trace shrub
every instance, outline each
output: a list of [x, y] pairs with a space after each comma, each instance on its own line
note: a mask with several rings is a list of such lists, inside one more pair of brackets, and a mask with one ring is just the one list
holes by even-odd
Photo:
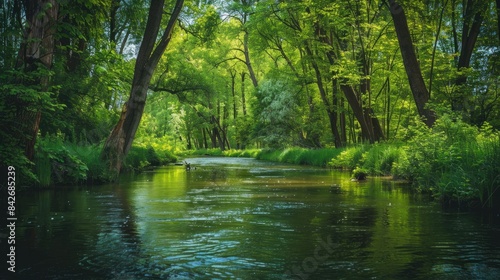
[[272, 161], [277, 161], [278, 163], [281, 153], [282, 153], [280, 150], [268, 149], [262, 149], [260, 153], [257, 155], [256, 159]]
[[53, 184], [70, 184], [81, 183], [87, 179], [87, 171], [89, 170], [86, 164], [70, 151], [63, 142], [62, 138], [58, 136], [48, 136], [39, 140], [35, 161], [35, 168], [38, 179], [41, 186], [47, 186]]
[[288, 148], [283, 150], [265, 149], [261, 150], [256, 156], [257, 159], [279, 162], [289, 163], [293, 164], [310, 165], [317, 166], [326, 167], [331, 159], [340, 154], [341, 150], [332, 148], [313, 149], [297, 148]]
[[362, 168], [358, 167], [357, 167], [353, 170], [352, 175], [352, 177], [358, 180], [365, 180], [368, 175], [368, 171]]
[[230, 149], [232, 150], [227, 150], [223, 151], [222, 155], [229, 157], [248, 157], [255, 158], [260, 153], [260, 149], [252, 149], [242, 150]]
[[363, 153], [366, 151], [367, 147], [366, 145], [359, 145], [361, 146], [356, 146], [348, 148], [343, 151], [336, 157], [332, 159], [328, 164], [334, 168], [350, 170], [354, 170], [361, 162], [363, 157]]
[[378, 164], [378, 169], [381, 175], [388, 175], [392, 174], [394, 165], [399, 159], [403, 152], [402, 148], [398, 146], [397, 146], [390, 145], [386, 146], [382, 153], [381, 157]]
[[484, 205], [492, 206], [493, 197], [500, 185], [500, 136], [487, 125], [481, 129], [467, 124], [457, 118], [445, 114], [438, 119], [432, 129], [417, 126], [413, 128], [413, 136], [403, 148], [399, 157], [394, 163], [393, 174], [411, 180], [417, 189], [431, 191], [433, 195], [444, 201], [452, 201], [460, 203], [469, 203], [478, 200]]
[[100, 155], [102, 149], [102, 145], [86, 145], [66, 144], [67, 148], [71, 153], [76, 155], [88, 168], [87, 175], [87, 183], [94, 184], [99, 184], [109, 182], [113, 180], [113, 175], [109, 172], [109, 168], [105, 161], [101, 160]]

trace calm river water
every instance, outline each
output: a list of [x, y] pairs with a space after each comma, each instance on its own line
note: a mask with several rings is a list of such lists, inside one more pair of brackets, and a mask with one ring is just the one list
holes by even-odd
[[195, 158], [187, 160], [197, 169], [188, 172], [181, 166], [168, 166], [105, 186], [79, 187], [18, 194], [16, 203], [18, 208], [16, 262], [16, 278], [29, 279], [500, 279], [500, 224], [498, 216], [443, 210], [439, 204], [407, 191], [405, 186], [380, 178], [370, 179], [362, 183], [350, 182], [349, 174], [318, 168], [278, 164], [243, 158]]

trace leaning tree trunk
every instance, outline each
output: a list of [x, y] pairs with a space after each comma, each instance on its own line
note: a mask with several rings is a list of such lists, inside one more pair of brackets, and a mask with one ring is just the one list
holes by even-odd
[[465, 10], [462, 29], [461, 48], [458, 60], [457, 70], [462, 73], [456, 78], [455, 85], [458, 86], [459, 95], [452, 98], [452, 110], [457, 111], [462, 111], [465, 106], [464, 101], [466, 96], [462, 87], [467, 83], [467, 75], [462, 72], [465, 69], [470, 68], [470, 63], [473, 51], [480, 32], [481, 25], [483, 21], [483, 13], [485, 12], [486, 8], [485, 2], [470, 0], [468, 0]]
[[[19, 50], [16, 67], [27, 73], [36, 71], [37, 67], [51, 68], [53, 60], [54, 44], [54, 35], [56, 30], [56, 26], [59, 4], [54, 0], [40, 0], [36, 1], [28, 1], [24, 2], [27, 21], [27, 26], [24, 35], [23, 42]], [[41, 120], [41, 108], [33, 102], [27, 102], [21, 99], [16, 101], [17, 109], [17, 118], [20, 123], [20, 131], [22, 135], [19, 138], [24, 146], [26, 156], [29, 160], [33, 160], [34, 156], [36, 139], [39, 129], [39, 125]], [[49, 84], [48, 75], [40, 78], [29, 83], [38, 87], [40, 91], [47, 91]]]
[[417, 108], [419, 115], [425, 118], [424, 121], [429, 128], [434, 124], [436, 117], [433, 111], [425, 107], [431, 97], [426, 87], [422, 76], [420, 67], [416, 56], [408, 26], [406, 16], [402, 7], [393, 0], [390, 0], [390, 9], [394, 24], [405, 68], [408, 78], [410, 86]]
[[143, 113], [150, 81], [159, 61], [170, 41], [174, 27], [183, 5], [184, 0], [177, 0], [167, 25], [159, 42], [156, 41], [163, 14], [164, 4], [165, 0], [152, 0], [150, 6], [147, 24], [136, 62], [130, 96], [123, 108], [120, 119], [112, 131], [105, 143], [101, 156], [105, 160], [109, 163], [110, 170], [116, 174], [120, 172], [122, 164], [130, 149]]

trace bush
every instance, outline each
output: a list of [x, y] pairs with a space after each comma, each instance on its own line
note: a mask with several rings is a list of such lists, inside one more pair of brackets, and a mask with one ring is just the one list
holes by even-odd
[[7, 131], [0, 130], [0, 167], [4, 167], [2, 169], [3, 172], [8, 166], [14, 167], [16, 172], [16, 186], [21, 187], [33, 185], [37, 183], [38, 181], [36, 174], [33, 171], [34, 164], [25, 156], [24, 150], [19, 143], [19, 139], [14, 137], [13, 136], [11, 131], [7, 132]]
[[361, 146], [356, 146], [347, 148], [343, 151], [336, 157], [332, 159], [329, 163], [330, 167], [348, 170], [353, 171], [361, 163], [363, 158], [363, 154], [367, 149], [368, 146], [364, 145], [359, 145]]
[[[73, 184], [85, 183], [97, 184], [109, 182], [115, 179], [113, 173], [109, 172], [109, 168], [105, 161], [101, 160], [100, 156], [102, 149], [102, 145], [79, 145], [65, 141], [62, 135], [50, 136], [40, 137], [37, 144], [37, 152], [35, 156], [35, 166], [34, 170], [38, 184], [44, 187], [52, 185]], [[157, 166], [178, 160], [172, 153], [167, 150], [156, 150], [151, 146], [147, 147], [139, 146], [133, 146], [123, 164], [124, 171], [141, 171], [145, 168], [152, 165]]]
[[87, 175], [87, 183], [92, 184], [100, 184], [112, 181], [114, 179], [112, 174], [109, 172], [109, 168], [105, 161], [100, 158], [100, 156], [102, 149], [102, 145], [78, 145], [70, 143], [66, 144], [71, 153], [76, 155], [88, 168]]
[[479, 200], [483, 205], [487, 204], [492, 205], [493, 196], [499, 187], [500, 180], [499, 176], [500, 168], [500, 138], [498, 133], [491, 130], [486, 123], [485, 128], [479, 129], [465, 123], [458, 118], [445, 114], [438, 119], [432, 129], [422, 126], [413, 127], [413, 136], [404, 148], [394, 165], [393, 174], [411, 180], [417, 189], [429, 191], [438, 198], [445, 201], [453, 201], [459, 203], [469, 203]]
[[132, 146], [124, 162], [123, 166], [125, 170], [134, 171], [141, 171], [150, 166], [158, 166], [172, 162], [178, 161], [177, 159], [172, 153], [167, 150], [156, 151], [152, 146], [145, 147], [143, 146]]
[[261, 150], [260, 149], [256, 149], [240, 150], [230, 149], [232, 150], [226, 150], [221, 153], [225, 156], [232, 157], [246, 157], [255, 158], [259, 154]]
[[357, 180], [365, 180], [368, 175], [368, 171], [362, 168], [358, 167], [356, 167], [353, 171], [351, 176]]
[[252, 154], [257, 154], [256, 157], [258, 159], [271, 161], [305, 165], [310, 165], [317, 166], [326, 167], [331, 159], [339, 154], [342, 150], [331, 148], [316, 149], [294, 148], [288, 148], [283, 150], [265, 149], [262, 150], [258, 153], [253, 152]]
[[259, 152], [256, 158], [256, 159], [263, 160], [274, 161], [278, 162], [280, 161], [279, 159], [282, 152], [281, 150], [269, 149], [262, 149], [260, 153]]
[[87, 173], [88, 169], [87, 165], [74, 154], [70, 152], [64, 144], [62, 138], [55, 136], [48, 136], [48, 137], [40, 139], [37, 148], [37, 152], [35, 158], [35, 171], [41, 186], [48, 186], [54, 184], [75, 184], [83, 182], [87, 179]]
[[191, 150], [185, 151], [185, 155], [204, 156], [206, 155], [211, 156], [222, 156], [224, 155], [222, 150], [218, 148], [215, 148], [211, 149], [205, 149]]
[[394, 165], [399, 159], [402, 154], [403, 149], [401, 147], [397, 146], [390, 145], [385, 147], [385, 148], [382, 152], [381, 158], [377, 166], [377, 169], [381, 175], [388, 175], [392, 174]]

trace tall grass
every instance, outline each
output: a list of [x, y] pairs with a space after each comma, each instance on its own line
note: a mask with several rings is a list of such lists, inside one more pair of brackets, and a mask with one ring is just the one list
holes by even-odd
[[102, 150], [102, 145], [78, 145], [71, 143], [66, 143], [66, 145], [70, 151], [80, 159], [86, 165], [88, 169], [86, 178], [86, 182], [90, 184], [99, 184], [112, 181], [114, 174], [108, 172], [109, 168], [106, 163], [100, 158], [100, 154]]
[[267, 149], [263, 150], [257, 155], [257, 159], [288, 163], [294, 164], [309, 165], [317, 166], [326, 167], [329, 161], [340, 154], [341, 150], [332, 148], [313, 149], [313, 150], [301, 148], [289, 148], [281, 150], [275, 150]]
[[493, 130], [487, 123], [481, 128], [468, 125], [455, 116], [444, 114], [436, 122], [432, 128], [428, 128], [420, 121], [408, 128], [406, 142], [392, 143], [380, 143], [369, 145], [363, 144], [340, 149], [327, 148], [311, 150], [302, 148], [268, 149], [243, 151], [237, 150], [222, 151], [215, 149], [198, 151], [192, 154], [205, 154], [221, 156], [248, 156], [270, 161], [298, 164], [321, 166], [327, 166], [351, 171], [355, 177], [366, 174], [378, 176], [385, 176], [390, 175], [398, 179], [404, 179], [410, 182], [412, 187], [419, 191], [428, 192], [443, 202], [470, 206], [475, 205], [491, 207], [497, 205], [500, 198], [500, 133]]
[[337, 156], [332, 158], [328, 163], [331, 167], [335, 168], [348, 170], [352, 171], [359, 166], [363, 158], [363, 153], [368, 149], [368, 145], [360, 145], [358, 146], [353, 146], [345, 149]]
[[224, 156], [223, 152], [221, 149], [217, 148], [212, 148], [214, 149], [203, 149], [191, 150], [183, 151], [182, 154], [184, 156]]
[[39, 185], [43, 187], [46, 187], [52, 184], [51, 175], [51, 162], [48, 153], [39, 149], [39, 151], [35, 154], [35, 158], [34, 163], [35, 161], [34, 172], [35, 174]]
[[257, 156], [261, 151], [260, 149], [248, 149], [244, 150], [227, 150], [222, 153], [224, 156], [233, 157], [247, 157], [256, 158]]
[[332, 158], [337, 156], [342, 151], [339, 149], [330, 148], [316, 149], [309, 149], [294, 147], [293, 148], [279, 149], [266, 149], [228, 150], [222, 151], [219, 149], [202, 149], [193, 151], [189, 151], [183, 154], [185, 155], [194, 156], [217, 156], [240, 157], [250, 157], [262, 160], [294, 164], [318, 166], [326, 167], [328, 163]]
[[150, 166], [157, 166], [177, 161], [177, 157], [167, 150], [157, 151], [151, 146], [133, 146], [130, 150], [124, 162], [123, 167], [126, 171], [130, 171], [139, 172]]
[[431, 193], [443, 202], [461, 205], [478, 205], [492, 207], [500, 197], [500, 134], [486, 124], [481, 129], [467, 124], [449, 115], [444, 115], [439, 118], [433, 128], [417, 125], [408, 132], [412, 135], [406, 143], [389, 143], [369, 145], [360, 145], [347, 148], [338, 156], [332, 159], [329, 164], [334, 167], [350, 170], [362, 171], [372, 175], [390, 175], [410, 181], [415, 189]]
[[[115, 179], [113, 173], [108, 171], [109, 169], [105, 161], [101, 160], [100, 155], [102, 149], [102, 145], [80, 145], [70, 142], [64, 141], [63, 136], [50, 136], [40, 137], [37, 146], [37, 151], [34, 162], [34, 170], [39, 186], [44, 187], [52, 185], [77, 184], [87, 183], [92, 184], [97, 184], [109, 182]], [[140, 171], [149, 166], [153, 166], [162, 165], [170, 162], [174, 162], [178, 159], [168, 150], [155, 150], [153, 147], [133, 146], [124, 162], [123, 167], [123, 172]]]
[[86, 180], [88, 168], [86, 164], [76, 155], [71, 151], [61, 137], [57, 136], [48, 136], [48, 137], [40, 139], [37, 145], [37, 151], [35, 159], [35, 173], [36, 173], [39, 185], [43, 187], [53, 184], [77, 184]]
[[481, 155], [481, 160], [477, 160], [477, 165], [475, 169], [481, 172], [473, 172], [473, 184], [477, 186], [480, 200], [483, 206], [487, 206], [492, 207], [500, 197], [500, 137], [495, 141], [484, 141], [478, 146], [478, 150]]

